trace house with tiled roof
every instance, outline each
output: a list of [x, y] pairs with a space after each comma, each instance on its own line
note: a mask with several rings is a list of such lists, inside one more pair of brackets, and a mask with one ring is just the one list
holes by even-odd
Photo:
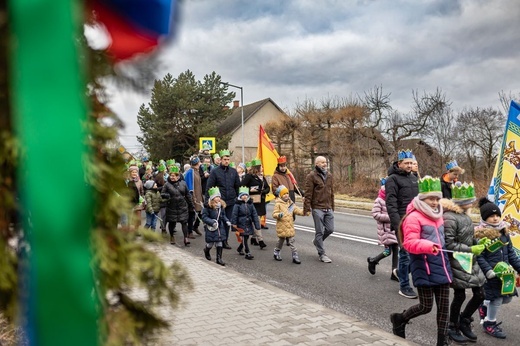
[[[238, 101], [234, 101], [233, 110], [232, 114], [221, 123], [217, 130], [218, 136], [231, 135], [231, 139], [228, 146], [229, 150], [233, 153], [230, 161], [238, 163], [242, 161], [242, 145], [244, 148], [245, 161], [249, 161], [256, 157], [259, 134], [259, 126], [262, 126], [271, 121], [276, 121], [288, 116], [270, 97], [262, 100], [243, 106], [243, 123], [242, 120], [242, 106], [238, 105]], [[242, 130], [242, 123], [243, 125], [243, 133]]]

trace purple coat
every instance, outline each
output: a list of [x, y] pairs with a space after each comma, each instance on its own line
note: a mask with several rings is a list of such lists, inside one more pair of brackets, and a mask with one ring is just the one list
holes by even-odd
[[372, 214], [373, 218], [377, 221], [377, 230], [379, 243], [385, 246], [389, 246], [393, 244], [397, 244], [397, 238], [395, 232], [391, 230], [390, 218], [388, 214], [386, 206], [384, 189], [381, 189], [378, 196], [375, 200], [372, 210]]

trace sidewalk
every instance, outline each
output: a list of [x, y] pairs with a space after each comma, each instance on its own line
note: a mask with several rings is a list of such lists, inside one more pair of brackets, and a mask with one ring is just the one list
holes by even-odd
[[158, 346], [175, 345], [352, 345], [415, 345], [388, 332], [300, 297], [218, 265], [213, 261], [207, 261], [203, 256], [197, 257], [174, 246], [157, 245], [157, 252], [168, 264], [174, 260], [179, 262], [187, 268], [194, 284], [194, 291], [182, 294], [183, 305], [175, 311], [168, 311], [165, 307], [159, 312], [173, 322], [171, 329], [162, 333], [159, 340], [153, 344]]

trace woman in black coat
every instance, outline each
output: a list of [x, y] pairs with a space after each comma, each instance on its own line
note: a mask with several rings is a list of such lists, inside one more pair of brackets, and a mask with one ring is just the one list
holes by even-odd
[[177, 222], [181, 224], [184, 237], [184, 242], [185, 246], [190, 244], [188, 236], [188, 223], [189, 211], [194, 209], [193, 202], [187, 186], [185, 182], [180, 180], [180, 173], [178, 167], [173, 166], [171, 170], [166, 183], [161, 192], [162, 197], [168, 199], [166, 209], [165, 222], [167, 222], [170, 235], [170, 243], [175, 245], [174, 230]]
[[[261, 229], [269, 229], [265, 224], [266, 214], [266, 204], [265, 200], [266, 196], [270, 191], [270, 187], [266, 179], [263, 175], [263, 171], [262, 166], [257, 164], [257, 165], [252, 166], [250, 173], [246, 174], [241, 184], [249, 188], [250, 197], [253, 201], [253, 204], [260, 219]], [[255, 234], [251, 238], [251, 245], [259, 245], [262, 250], [267, 245], [264, 243], [261, 230], [255, 230]], [[260, 163], [260, 160], [253, 160], [254, 163]]]

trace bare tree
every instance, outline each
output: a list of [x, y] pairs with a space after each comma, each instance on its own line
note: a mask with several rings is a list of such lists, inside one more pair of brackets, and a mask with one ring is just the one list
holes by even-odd
[[[475, 163], [474, 171], [472, 173], [472, 178], [478, 178], [477, 173], [481, 167], [483, 172], [483, 177], [486, 181], [490, 180], [493, 173], [494, 167], [499, 151], [504, 132], [503, 131], [506, 119], [500, 111], [489, 108], [482, 109], [477, 107], [462, 111], [457, 118], [458, 127], [460, 130], [461, 139], [466, 156], [470, 161]], [[477, 164], [480, 161], [482, 164], [480, 168]]]

